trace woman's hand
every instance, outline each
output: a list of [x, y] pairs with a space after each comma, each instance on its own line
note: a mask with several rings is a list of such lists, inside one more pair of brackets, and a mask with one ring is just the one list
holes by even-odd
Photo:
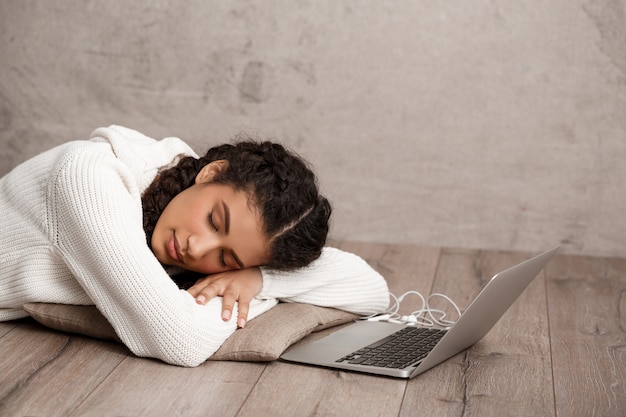
[[253, 267], [240, 270], [234, 270], [208, 276], [197, 281], [188, 291], [191, 295], [195, 297], [198, 304], [205, 304], [211, 299], [217, 296], [223, 296], [222, 309], [222, 319], [226, 321], [230, 320], [233, 308], [235, 302], [238, 302], [238, 316], [237, 321], [238, 327], [242, 328], [246, 325], [250, 302], [254, 297], [260, 293], [263, 284], [262, 275], [259, 268]]

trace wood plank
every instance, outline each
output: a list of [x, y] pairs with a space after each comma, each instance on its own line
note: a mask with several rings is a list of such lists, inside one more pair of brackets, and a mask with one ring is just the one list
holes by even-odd
[[[471, 348], [417, 377], [409, 382], [401, 415], [410, 417], [417, 409], [428, 410], [428, 415], [554, 415], [554, 402], [550, 369], [550, 352], [545, 300], [545, 281], [540, 275], [505, 314], [484, 339]], [[529, 257], [525, 254], [501, 252], [486, 252], [463, 250], [444, 250], [433, 290], [448, 295], [464, 310], [492, 275]]]
[[16, 321], [0, 322], [0, 339], [5, 335], [17, 327], [22, 320], [14, 320]]
[[405, 381], [382, 378], [366, 375], [291, 364], [280, 362], [276, 362], [269, 365], [238, 415], [238, 417], [281, 416], [319, 416], [336, 417], [355, 416], [363, 417], [374, 416], [380, 417], [389, 416], [397, 416], [401, 405], [406, 383]]
[[559, 415], [624, 415], [626, 405], [626, 260], [568, 256], [559, 256], [548, 268], [548, 293], [556, 400]]
[[236, 415], [265, 367], [265, 363], [219, 362], [207, 362], [196, 368], [185, 368], [168, 365], [159, 361], [128, 356], [92, 393], [71, 415], [82, 416], [97, 416], [122, 415], [135, 416], [218, 415], [224, 417]]
[[60, 333], [49, 331], [29, 321], [23, 321], [2, 337], [0, 345], [0, 404], [4, 404], [9, 397], [20, 391], [32, 378], [66, 349], [69, 341], [69, 337]]
[[47, 359], [44, 363], [31, 368], [31, 363], [23, 363], [21, 367], [30, 368], [25, 376], [13, 382], [18, 382], [0, 404], [0, 415], [12, 416], [25, 415], [66, 416], [82, 402], [130, 353], [123, 345], [77, 336], [70, 336], [43, 328], [30, 327], [26, 329], [30, 343], [25, 345], [16, 339], [7, 343], [7, 347], [11, 345], [19, 357], [30, 351], [30, 346], [49, 346], [45, 352], [37, 351], [21, 359], [26, 360], [32, 359], [40, 361]]
[[[545, 286], [545, 271], [541, 271], [537, 277], [529, 286], [482, 341], [469, 351], [470, 369], [474, 371], [474, 378], [466, 377], [468, 384], [467, 394], [468, 402], [466, 407], [477, 415], [554, 415], [555, 409], [552, 374]], [[530, 254], [507, 252], [485, 252], [481, 268], [484, 272], [484, 278], [488, 279], [496, 273], [531, 257]]]

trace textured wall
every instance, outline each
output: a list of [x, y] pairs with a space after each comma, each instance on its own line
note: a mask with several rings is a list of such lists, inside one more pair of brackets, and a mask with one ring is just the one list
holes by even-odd
[[284, 141], [315, 164], [324, 189], [335, 204], [332, 236], [344, 239], [538, 251], [561, 241], [566, 252], [626, 257], [626, 196], [623, 185], [626, 169], [626, 0], [555, 0], [546, 2], [492, 1], [229, 1], [0, 1], [0, 145], [0, 175], [25, 158], [64, 141], [88, 136], [95, 127], [116, 123], [133, 127], [155, 137], [174, 135], [190, 141], [200, 151], [241, 131]]

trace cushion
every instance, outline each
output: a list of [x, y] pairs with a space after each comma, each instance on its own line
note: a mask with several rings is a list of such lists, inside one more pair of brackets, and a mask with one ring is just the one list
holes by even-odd
[[[271, 361], [276, 359], [291, 345], [311, 333], [354, 320], [358, 316], [340, 310], [305, 304], [291, 303], [280, 303], [267, 312], [249, 321], [244, 329], [239, 329], [223, 343], [209, 360], [256, 361]], [[57, 330], [79, 334], [99, 339], [120, 341], [112, 326], [95, 306], [37, 303], [28, 303], [22, 307], [37, 321], [47, 327]]]
[[57, 330], [89, 336], [95, 338], [109, 340], [121, 341], [108, 321], [94, 305], [73, 305], [41, 303], [28, 303], [23, 305], [23, 309], [38, 322], [47, 327]]

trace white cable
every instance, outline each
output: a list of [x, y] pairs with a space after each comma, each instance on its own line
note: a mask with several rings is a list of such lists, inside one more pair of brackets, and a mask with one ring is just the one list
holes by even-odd
[[[389, 293], [390, 297], [393, 301], [389, 309], [382, 313], [363, 317], [360, 319], [372, 321], [385, 321], [430, 327], [437, 325], [444, 328], [450, 328], [457, 320], [446, 320], [446, 314], [443, 310], [432, 308], [430, 304], [432, 297], [440, 297], [449, 302], [454, 308], [458, 316], [461, 317], [461, 311], [454, 301], [444, 294], [438, 293], [430, 294], [426, 300], [423, 295], [417, 291], [408, 291], [397, 298], [393, 293]], [[401, 304], [408, 295], [416, 295], [421, 301], [421, 307], [411, 313], [407, 316], [400, 316], [398, 313]]]
[[[436, 309], [430, 307], [430, 301], [432, 297], [441, 297], [447, 301], [453, 306], [456, 311], [458, 317], [457, 318], [461, 316], [461, 311], [454, 301], [444, 294], [438, 293], [433, 293], [428, 297], [427, 304], [427, 311], [430, 316], [434, 322], [440, 326], [445, 327], [451, 327], [457, 321], [447, 320], [445, 319], [446, 315], [444, 311]], [[438, 318], [434, 317], [432, 313], [439, 313], [440, 317]]]

